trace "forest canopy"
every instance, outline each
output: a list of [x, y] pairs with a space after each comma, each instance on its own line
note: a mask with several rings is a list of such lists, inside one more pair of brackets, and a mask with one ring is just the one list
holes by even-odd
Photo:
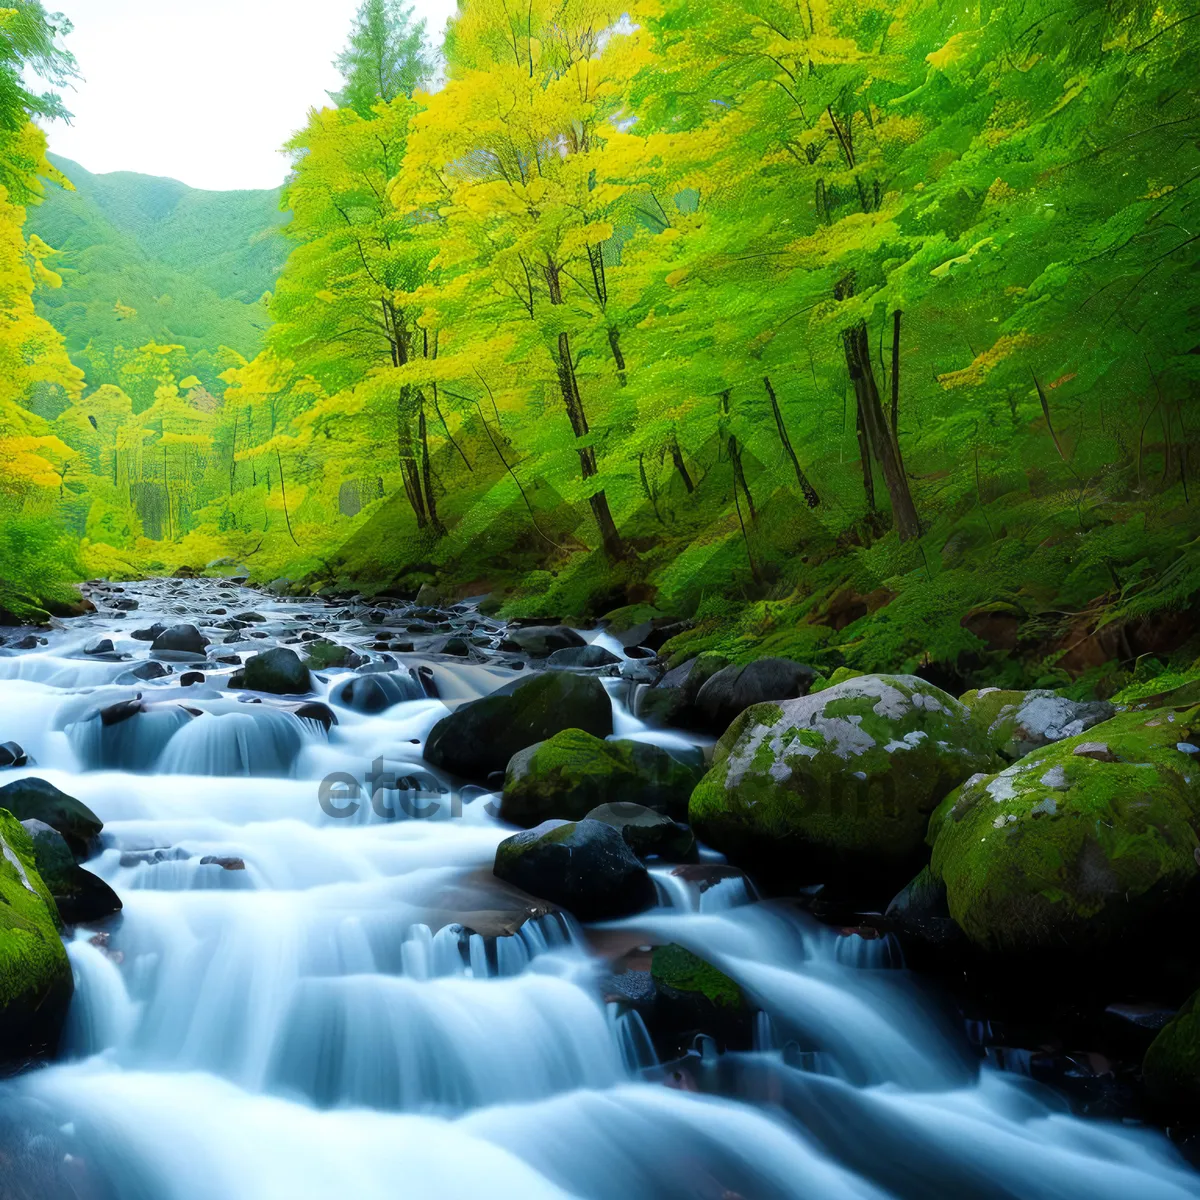
[[[491, 592], [508, 613], [591, 617], [629, 604], [691, 621], [672, 648], [743, 656], [769, 651], [866, 670], [922, 667], [965, 682], [1000, 653], [1012, 681], [1109, 691], [1174, 665], [1161, 632], [1200, 595], [1194, 453], [1200, 361], [1195, 220], [1200, 174], [1197, 14], [1176, 0], [954, 0], [530, 1], [464, 0], [438, 48], [395, 0], [366, 0], [338, 62], [346, 83], [288, 142], [292, 168], [279, 202], [285, 244], [247, 200], [226, 262], [271, 275], [263, 296], [221, 287], [185, 262], [204, 315], [231, 299], [262, 318], [193, 321], [188, 342], [135, 337], [137, 305], [100, 287], [85, 255], [32, 232], [27, 209], [70, 181], [47, 157], [38, 119], [54, 116], [73, 63], [61, 48], [66, 26], [27, 0], [0, 14], [0, 607], [24, 619], [69, 605], [72, 579], [239, 568], [286, 589], [412, 593], [425, 582], [459, 594]], [[46, 96], [25, 90], [31, 69], [48, 80]]]

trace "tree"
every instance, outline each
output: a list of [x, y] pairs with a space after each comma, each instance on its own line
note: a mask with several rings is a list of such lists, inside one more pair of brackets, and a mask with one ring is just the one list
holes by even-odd
[[425, 45], [425, 20], [413, 22], [413, 8], [404, 5], [401, 0], [363, 0], [355, 18], [348, 44], [334, 63], [346, 82], [343, 90], [329, 95], [339, 109], [352, 109], [365, 119], [371, 119], [379, 101], [387, 104], [400, 97], [411, 98], [415, 90], [428, 80], [432, 71]]

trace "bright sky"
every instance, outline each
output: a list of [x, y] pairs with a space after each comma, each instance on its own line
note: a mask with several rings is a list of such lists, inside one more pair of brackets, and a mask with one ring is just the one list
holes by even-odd
[[[55, 122], [48, 130], [51, 151], [76, 161], [93, 173], [127, 170], [172, 177], [204, 189], [270, 188], [282, 182], [288, 163], [277, 151], [293, 131], [303, 125], [309, 108], [327, 103], [325, 92], [337, 89], [341, 80], [331, 62], [344, 46], [358, 0], [120, 0], [46, 0], [47, 10], [62, 10], [75, 26], [65, 43], [77, 58], [82, 79], [63, 96], [74, 117], [71, 127]], [[438, 44], [447, 18], [456, 10], [455, 0], [410, 0]]]

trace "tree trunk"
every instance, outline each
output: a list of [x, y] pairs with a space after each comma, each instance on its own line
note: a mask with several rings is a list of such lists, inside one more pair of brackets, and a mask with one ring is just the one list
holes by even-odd
[[438, 536], [444, 535], [445, 529], [437, 513], [427, 435], [427, 425], [423, 395], [421, 401], [419, 412], [419, 438], [421, 450], [422, 477], [429, 520]]
[[[577, 439], [585, 437], [589, 430], [574, 370], [568, 333], [564, 331], [558, 334], [557, 367], [561, 390], [573, 431]], [[604, 550], [609, 557], [616, 559], [624, 557], [625, 549], [612, 517], [604, 491], [600, 489], [589, 496], [589, 504], [600, 532]], [[598, 475], [594, 449], [591, 445], [578, 448], [582, 475], [585, 481]]]
[[294, 544], [299, 545], [292, 528], [287, 503], [286, 490], [282, 465], [281, 455], [277, 448], [277, 461], [281, 490], [281, 500], [286, 523], [289, 535]]
[[644, 465], [644, 452], [639, 452], [638, 456], [639, 474], [644, 493], [651, 505], [655, 515], [660, 524], [665, 524], [657, 505], [655, 496], [647, 477]]
[[843, 331], [842, 336], [848, 372], [854, 389], [872, 451], [879, 462], [891, 501], [896, 528], [901, 542], [920, 536], [920, 524], [907, 482], [898, 446], [888, 428], [870, 359], [869, 337], [865, 321], [861, 320]]
[[794, 468], [800, 486], [809, 507], [814, 508], [820, 504], [819, 496], [803, 472], [789, 438], [774, 389], [769, 378], [764, 376], [763, 381], [770, 400], [781, 442]]
[[397, 441], [398, 457], [404, 489], [414, 513], [418, 529], [423, 529], [428, 522], [418, 467], [412, 452], [410, 430], [405, 421], [404, 410], [408, 395], [408, 388], [402, 390], [397, 402]]
[[731, 462], [733, 466], [735, 481], [735, 500], [737, 493], [737, 488], [740, 484], [742, 492], [746, 498], [752, 522], [758, 518], [752, 495], [746, 482], [741, 457], [741, 452], [735, 436], [730, 435], [728, 441], [728, 449]]
[[877, 508], [874, 484], [871, 447], [863, 415], [861, 404], [856, 404], [856, 430], [862, 468], [864, 489], [867, 511], [872, 514]]
[[898, 413], [900, 369], [900, 338], [902, 311], [898, 309], [893, 311], [893, 332], [891, 368], [892, 372], [891, 387], [891, 426], [892, 432], [898, 447]]
[[619, 383], [623, 387], [627, 386], [626, 363], [620, 345], [620, 334], [618, 329], [614, 326], [608, 329], [608, 338], [613, 358], [616, 365]]
[[694, 492], [694, 484], [686, 467], [681, 449], [676, 438], [672, 437], [670, 450], [674, 465], [683, 480], [686, 490], [690, 494]]

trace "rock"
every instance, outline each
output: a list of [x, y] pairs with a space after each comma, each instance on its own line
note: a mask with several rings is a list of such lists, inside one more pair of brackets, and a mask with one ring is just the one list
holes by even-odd
[[622, 801], [680, 816], [686, 814], [688, 799], [700, 775], [695, 768], [683, 764], [659, 747], [636, 741], [606, 741], [574, 727], [516, 753], [508, 763], [500, 812], [501, 819], [528, 828], [550, 818], [581, 820], [597, 806]]
[[425, 607], [438, 608], [443, 604], [443, 597], [438, 588], [431, 584], [425, 582], [418, 590], [415, 602], [418, 607]]
[[670, 1058], [686, 1052], [698, 1034], [711, 1035], [721, 1048], [749, 1050], [753, 1040], [753, 1008], [736, 982], [724, 973], [678, 944], [673, 943], [654, 949], [650, 972], [656, 993], [653, 1015], [650, 1025], [652, 1035], [662, 1058]]
[[508, 631], [501, 648], [505, 650], [523, 652], [533, 657], [544, 658], [558, 650], [573, 647], [580, 647], [586, 644], [585, 639], [574, 630], [562, 625], [548, 625], [512, 629]]
[[337, 718], [332, 709], [326, 704], [320, 701], [309, 701], [285, 707], [301, 719], [314, 721], [322, 725], [327, 733], [332, 726], [339, 724]]
[[172, 669], [157, 661], [149, 660], [132, 668], [121, 676], [122, 681], [127, 678], [131, 680], [150, 681], [168, 676]]
[[999, 765], [963, 704], [916, 676], [866, 675], [837, 684], [814, 695], [748, 708], [718, 742], [712, 768], [692, 794], [688, 814], [697, 836], [748, 869], [762, 871], [780, 886], [791, 888], [817, 882], [831, 873], [880, 891], [881, 901], [921, 866], [929, 814], [952, 789], [977, 772]]
[[240, 623], [239, 627], [243, 627], [248, 624], [257, 624], [266, 623], [267, 618], [258, 612], [252, 611], [247, 611], [234, 616], [232, 620]]
[[309, 670], [294, 651], [285, 647], [277, 647], [255, 655], [248, 659], [242, 671], [243, 681], [242, 685], [245, 689], [285, 695], [302, 694], [312, 691], [312, 683]]
[[599, 679], [563, 672], [544, 672], [515, 679], [487, 697], [462, 705], [435, 725], [426, 743], [425, 757], [431, 764], [464, 777], [483, 780], [493, 771], [504, 770], [515, 753], [568, 729], [578, 729], [602, 739], [612, 733], [612, 708], [608, 695]]
[[[6, 811], [0, 813], [0, 965], [0, 1059], [10, 1061], [56, 1049], [73, 988], [72, 973], [57, 927], [58, 919], [51, 893], [37, 871], [33, 841], [15, 817]], [[7, 796], [13, 786], [0, 790], [0, 804]]]
[[167, 627], [161, 623], [156, 623], [147, 628], [132, 631], [129, 636], [136, 640], [153, 642], [166, 631]]
[[53, 897], [63, 923], [70, 925], [99, 921], [121, 910], [122, 902], [106, 882], [77, 864], [68, 844], [61, 834], [40, 820], [27, 820], [22, 823], [32, 842], [37, 870]]
[[111, 602], [110, 607], [118, 611], [125, 612], [136, 611], [139, 607], [139, 603], [137, 599], [129, 597], [119, 597]]
[[1111, 751], [1106, 743], [1098, 742], [1087, 742], [1074, 746], [1073, 755], [1080, 757], [1089, 757], [1097, 761], [1110, 762], [1117, 761], [1116, 757]]
[[621, 661], [617, 656], [600, 646], [585, 645], [567, 647], [553, 652], [548, 658], [547, 665], [552, 668], [565, 669], [590, 669], [618, 665]]
[[310, 669], [319, 671], [334, 668], [354, 669], [362, 664], [365, 660], [362, 656], [344, 646], [326, 639], [319, 639], [309, 642], [306, 648], [307, 653], [306, 664]]
[[688, 826], [673, 820], [668, 816], [636, 803], [618, 801], [600, 805], [587, 813], [585, 819], [601, 821], [618, 829], [629, 847], [639, 858], [656, 857], [666, 861], [680, 863], [694, 861], [697, 853], [695, 838]]
[[931, 869], [927, 866], [894, 897], [885, 910], [885, 916], [895, 930], [937, 946], [953, 945], [963, 939], [962, 931], [950, 915], [944, 883], [932, 875]]
[[203, 655], [209, 641], [192, 624], [179, 624], [166, 629], [155, 638], [152, 645], [152, 651]]
[[41, 645], [45, 644], [45, 639], [41, 639], [32, 634], [28, 634], [10, 644], [12, 648], [20, 650], [31, 650], [36, 649]]
[[245, 871], [246, 867], [244, 860], [236, 857], [205, 856], [200, 859], [200, 865], [215, 865], [226, 871]]
[[635, 716], [655, 727], [668, 727], [701, 728], [702, 719], [694, 704], [701, 688], [710, 678], [729, 664], [726, 657], [715, 654], [703, 654], [667, 672], [653, 687], [640, 690], [635, 699]]
[[636, 858], [617, 829], [601, 822], [584, 820], [576, 822], [549, 821], [502, 841], [497, 848], [494, 867], [495, 876], [537, 897], [562, 906], [581, 920], [603, 920], [636, 913], [655, 903], [656, 889], [644, 866]]
[[18, 821], [39, 820], [58, 831], [64, 838], [77, 858], [88, 857], [103, 828], [102, 822], [86, 805], [39, 778], [29, 777], [14, 782], [0, 789], [0, 808], [12, 814]]
[[1196, 992], [1157, 1035], [1146, 1052], [1142, 1069], [1147, 1095], [1160, 1108], [1172, 1115], [1194, 1114], [1200, 1110], [1200, 992]]
[[451, 636], [444, 640], [436, 652], [451, 656], [465, 658], [470, 656], [471, 650], [468, 641], [460, 636]]
[[274, 595], [282, 596], [289, 593], [293, 585], [291, 580], [285, 577], [279, 577], [272, 581], [267, 586], [267, 591]]
[[0, 743], [0, 769], [7, 768], [18, 768], [28, 765], [28, 756], [22, 747], [14, 741]]
[[[1177, 745], [1200, 736], [1200, 707], [1181, 714], [1124, 713], [1082, 735], [1042, 748], [996, 774], [974, 776], [944, 800], [930, 822], [933, 874], [946, 885], [949, 911], [973, 943], [992, 951], [1076, 953], [1119, 950], [1136, 944], [1138, 934], [1169, 926], [1200, 883], [1200, 847], [1195, 830], [1200, 812], [1200, 782], [1193, 759]], [[1108, 755], [1076, 754], [1076, 748], [1102, 740]]]
[[416, 670], [411, 670], [382, 673], [378, 672], [355, 677], [336, 689], [335, 702], [354, 711], [366, 714], [380, 713], [401, 702], [425, 699], [427, 694], [423, 681]]
[[206, 676], [201, 671], [190, 671], [182, 674], [179, 681], [181, 687], [187, 687], [204, 684], [206, 681]]
[[99, 638], [87, 644], [84, 648], [84, 653], [88, 655], [107, 655], [112, 654], [116, 651], [113, 642], [108, 638]]
[[1117, 709], [1106, 701], [1083, 702], [1070, 700], [1046, 689], [1025, 692], [987, 688], [966, 693], [961, 699], [971, 712], [972, 718], [986, 734], [991, 745], [1008, 761], [1014, 761], [1043, 746], [1080, 734], [1115, 715]]
[[816, 677], [814, 668], [782, 658], [764, 658], [744, 666], [728, 665], [711, 676], [700, 688], [696, 696], [695, 705], [705, 726], [714, 733], [723, 733], [739, 714], [754, 704], [805, 696]]

